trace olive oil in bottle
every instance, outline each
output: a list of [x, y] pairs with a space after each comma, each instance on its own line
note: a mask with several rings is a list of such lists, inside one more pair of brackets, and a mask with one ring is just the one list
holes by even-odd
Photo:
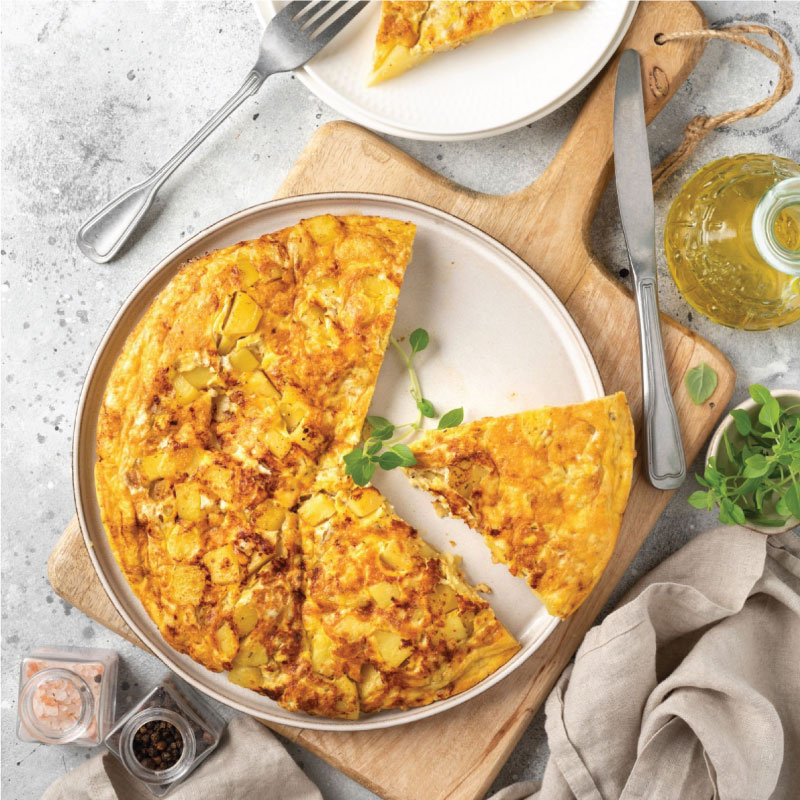
[[665, 246], [667, 261], [675, 283], [687, 301], [697, 310], [714, 321], [731, 327], [758, 330], [773, 328], [800, 320], [800, 164], [773, 155], [743, 154], [716, 160], [702, 168], [686, 182], [669, 209], [665, 230]]

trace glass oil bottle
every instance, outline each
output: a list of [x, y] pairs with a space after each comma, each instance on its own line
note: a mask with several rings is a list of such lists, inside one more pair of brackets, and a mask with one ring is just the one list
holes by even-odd
[[686, 182], [669, 209], [665, 230], [665, 247], [668, 264], [676, 284], [687, 301], [698, 311], [716, 322], [735, 328], [762, 330], [785, 325], [800, 319], [800, 164], [774, 155], [742, 154], [715, 160], [701, 169]]

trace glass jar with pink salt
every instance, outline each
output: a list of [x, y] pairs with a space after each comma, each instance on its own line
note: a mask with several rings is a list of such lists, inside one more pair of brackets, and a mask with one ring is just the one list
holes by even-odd
[[52, 744], [72, 744], [89, 747], [100, 744], [114, 720], [118, 665], [118, 657], [115, 651], [94, 648], [65, 647], [61, 648], [39, 648], [21, 662], [17, 728], [17, 735], [22, 741]]

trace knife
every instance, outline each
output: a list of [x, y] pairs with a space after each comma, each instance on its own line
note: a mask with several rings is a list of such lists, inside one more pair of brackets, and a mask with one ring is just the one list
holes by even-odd
[[666, 368], [660, 326], [655, 248], [654, 202], [644, 109], [640, 56], [637, 51], [630, 49], [621, 53], [616, 82], [613, 125], [615, 176], [620, 215], [632, 273], [639, 329], [642, 371], [645, 441], [645, 456], [649, 480], [654, 487], [665, 490], [678, 488], [686, 478], [686, 466], [678, 421], [673, 403]]

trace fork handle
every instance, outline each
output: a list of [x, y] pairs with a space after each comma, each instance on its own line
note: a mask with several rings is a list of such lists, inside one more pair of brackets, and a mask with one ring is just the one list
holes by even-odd
[[143, 181], [133, 186], [111, 201], [82, 226], [77, 235], [77, 244], [83, 253], [97, 263], [106, 263], [112, 259], [132, 233], [151, 204], [161, 186], [175, 170], [243, 101], [257, 92], [267, 76], [260, 71], [252, 70], [241, 87], [232, 96], [197, 132], [193, 137], [160, 168]]

